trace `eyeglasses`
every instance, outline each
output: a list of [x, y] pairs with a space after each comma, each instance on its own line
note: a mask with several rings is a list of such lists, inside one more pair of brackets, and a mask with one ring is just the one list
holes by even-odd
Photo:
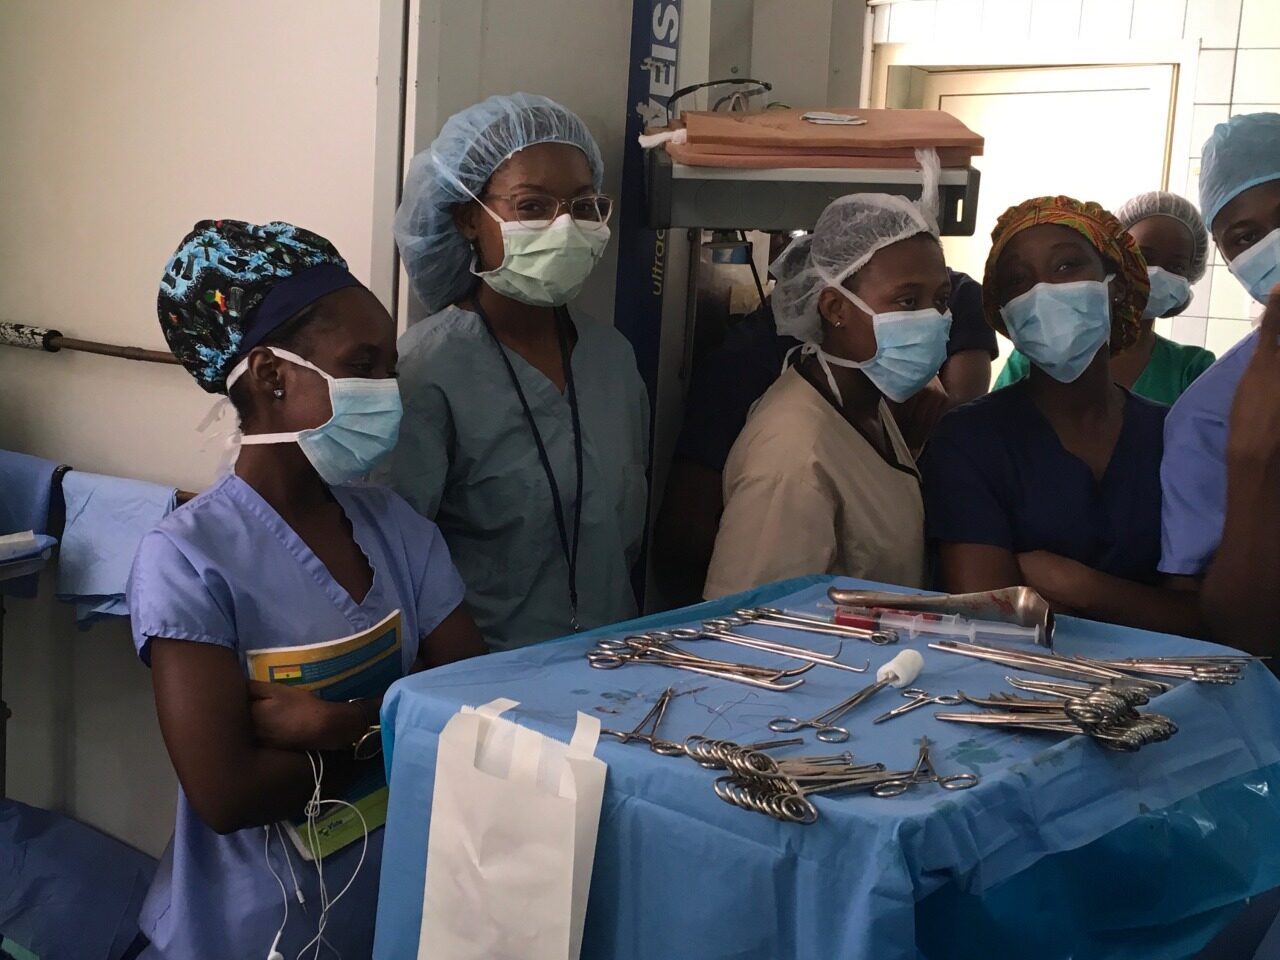
[[547, 228], [559, 215], [564, 208], [576, 223], [602, 225], [607, 223], [613, 211], [614, 201], [608, 196], [601, 194], [588, 194], [565, 200], [559, 199], [545, 194], [524, 193], [508, 195], [488, 195], [489, 199], [503, 200], [515, 219], [526, 226], [537, 228]]
[[678, 101], [689, 95], [704, 89], [711, 91], [708, 95], [708, 103], [712, 111], [743, 112], [749, 110], [752, 97], [764, 98], [772, 91], [772, 83], [746, 78], [727, 78], [689, 85], [674, 92], [666, 104], [668, 124], [676, 115], [675, 105]]

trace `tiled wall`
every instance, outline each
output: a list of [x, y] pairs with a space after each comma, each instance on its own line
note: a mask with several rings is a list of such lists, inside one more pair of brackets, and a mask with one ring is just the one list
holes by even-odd
[[[942, 40], [962, 46], [967, 42], [1030, 44], [1044, 40], [1058, 46], [1076, 39], [1084, 43], [1199, 39], [1201, 50], [1195, 83], [1191, 162], [1188, 183], [1168, 185], [1198, 203], [1199, 153], [1214, 125], [1235, 114], [1265, 110], [1280, 112], [1280, 0], [902, 0], [875, 8], [876, 43], [926, 43]], [[1214, 250], [1209, 269], [1185, 315], [1159, 324], [1162, 332], [1184, 342], [1202, 344], [1219, 354], [1246, 334], [1257, 309]]]

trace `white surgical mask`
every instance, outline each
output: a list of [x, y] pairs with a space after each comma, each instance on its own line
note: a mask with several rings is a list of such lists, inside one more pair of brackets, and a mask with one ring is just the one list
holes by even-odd
[[1160, 318], [1189, 303], [1192, 297], [1190, 282], [1185, 278], [1157, 266], [1149, 266], [1148, 270], [1150, 285], [1150, 292], [1143, 318], [1149, 320]]
[[[317, 427], [289, 433], [243, 435], [240, 442], [245, 445], [271, 444], [296, 442], [322, 479], [330, 485], [346, 483], [365, 477], [396, 445], [403, 408], [396, 379], [335, 378], [308, 361], [288, 351], [268, 347], [277, 358], [314, 371], [327, 380], [332, 413], [329, 419]], [[243, 370], [238, 368], [228, 379], [228, 391]]]

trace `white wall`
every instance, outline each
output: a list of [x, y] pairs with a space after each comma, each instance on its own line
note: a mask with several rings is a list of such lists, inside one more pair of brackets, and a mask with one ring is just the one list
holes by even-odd
[[[331, 238], [359, 276], [368, 277], [373, 239], [379, 4], [373, 0], [221, 0], [217, 3], [175, 3], [170, 0], [3, 0], [0, 14], [0, 318], [57, 328], [67, 335], [164, 349], [154, 305], [163, 263], [186, 231], [199, 218], [287, 219]], [[148, 675], [134, 657], [122, 622], [77, 634], [68, 609], [53, 604], [48, 581], [38, 601], [10, 601], [6, 624], [5, 695], [11, 704], [9, 786], [12, 797], [65, 810], [156, 854], [171, 830], [174, 781], [155, 726]], [[181, 369], [71, 353], [52, 355], [0, 346], [0, 447], [30, 452], [85, 469], [200, 489], [211, 476], [216, 450], [203, 450], [194, 427], [212, 402]]]
[[[333, 239], [359, 276], [381, 278], [389, 211], [386, 95], [396, 82], [391, 16], [400, 17], [398, 0], [222, 0], [218, 4], [134, 0], [3, 0], [0, 17], [0, 318], [59, 328], [64, 334], [163, 349], [154, 300], [164, 260], [196, 218], [291, 219]], [[125, 625], [116, 622], [77, 634], [68, 609], [51, 601], [48, 581], [38, 601], [11, 601], [6, 627], [5, 694], [11, 705], [9, 783], [12, 797], [64, 810], [158, 855], [171, 830], [174, 780], [156, 728], [148, 675], [134, 658]], [[581, 114], [600, 142], [607, 169], [605, 190], [619, 192], [631, 13], [631, 0], [410, 0], [407, 156], [427, 145], [447, 115], [489, 94], [522, 90], [550, 95]], [[26, 451], [87, 469], [199, 489], [210, 479], [217, 450], [203, 450], [194, 427], [212, 402], [181, 369], [76, 354], [49, 355], [0, 347], [0, 447]], [[616, 254], [610, 253], [583, 294], [583, 308], [603, 320], [612, 316]]]
[[[1238, 113], [1280, 110], [1280, 0], [902, 0], [875, 7], [874, 38], [877, 44], [948, 44], [961, 51], [974, 44], [1006, 45], [1017, 50], [1023, 64], [1039, 49], [1060, 56], [1074, 45], [1110, 44], [1119, 62], [1124, 62], [1125, 49], [1187, 40], [1200, 48], [1195, 69], [1188, 176], [1185, 182], [1171, 182], [1166, 187], [1198, 203], [1199, 150], [1215, 125]], [[1220, 355], [1248, 332], [1256, 308], [1214, 249], [1211, 268], [1197, 288], [1190, 308], [1160, 331], [1183, 342], [1201, 344]]]

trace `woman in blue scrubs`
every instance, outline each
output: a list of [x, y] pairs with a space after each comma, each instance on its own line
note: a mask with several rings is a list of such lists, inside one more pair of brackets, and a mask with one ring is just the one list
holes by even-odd
[[[172, 960], [296, 957], [319, 933], [324, 897], [316, 864], [302, 860], [278, 822], [300, 818], [317, 787], [314, 764], [324, 762], [320, 796], [329, 799], [358, 777], [376, 776], [382, 759], [356, 760], [355, 744], [375, 742], [381, 688], [349, 702], [329, 702], [301, 688], [246, 680], [247, 657], [253, 651], [331, 641], [370, 629], [398, 609], [401, 620], [401, 651], [388, 672], [391, 677], [484, 652], [482, 640], [462, 602], [463, 586], [438, 529], [387, 489], [346, 485], [362, 476], [394, 443], [400, 419], [394, 323], [373, 295], [355, 280], [331, 243], [283, 222], [257, 226], [230, 220], [199, 222], [169, 262], [160, 288], [159, 317], [170, 347], [206, 391], [230, 394], [245, 434], [234, 472], [167, 517], [139, 546], [128, 592], [138, 655], [151, 666], [159, 723], [180, 783], [175, 832], [143, 908], [139, 926], [151, 943], [142, 957]], [[326, 956], [367, 957], [371, 954], [381, 853], [381, 827], [323, 858], [324, 886], [333, 899], [323, 933]]]
[[1237, 282], [1265, 309], [1258, 328], [1232, 348], [1184, 394], [1170, 412], [1162, 473], [1164, 493], [1164, 542], [1161, 570], [1187, 584], [1203, 584], [1205, 618], [1215, 639], [1257, 653], [1274, 655], [1280, 614], [1278, 518], [1280, 463], [1276, 442], [1280, 437], [1280, 361], [1277, 356], [1280, 304], [1280, 112], [1237, 115], [1217, 126], [1203, 147], [1200, 183], [1201, 206], [1219, 251]]
[[1030, 377], [947, 414], [938, 424], [922, 459], [928, 537], [938, 546], [941, 586], [951, 592], [981, 591], [1026, 583], [1038, 590], [1059, 610], [1095, 619], [1175, 633], [1193, 633], [1199, 628], [1195, 594], [1164, 588], [1157, 570], [1160, 557], [1160, 465], [1165, 408], [1115, 385], [1109, 359], [1135, 341], [1149, 292], [1147, 268], [1134, 241], [1113, 216], [1097, 205], [1062, 197], [1041, 197], [1009, 209], [996, 223], [984, 278], [984, 304], [992, 324], [1032, 361]]
[[433, 314], [410, 329], [399, 342], [405, 415], [400, 442], [381, 477], [444, 532], [467, 586], [467, 602], [488, 642], [495, 648], [517, 647], [629, 618], [637, 612], [630, 576], [640, 550], [646, 509], [649, 402], [629, 344], [611, 325], [571, 316], [565, 305], [578, 294], [608, 243], [612, 200], [600, 194], [604, 166], [596, 143], [579, 117], [545, 97], [516, 94], [490, 98], [450, 118], [430, 148], [413, 160], [396, 220], [396, 239], [415, 292]]

